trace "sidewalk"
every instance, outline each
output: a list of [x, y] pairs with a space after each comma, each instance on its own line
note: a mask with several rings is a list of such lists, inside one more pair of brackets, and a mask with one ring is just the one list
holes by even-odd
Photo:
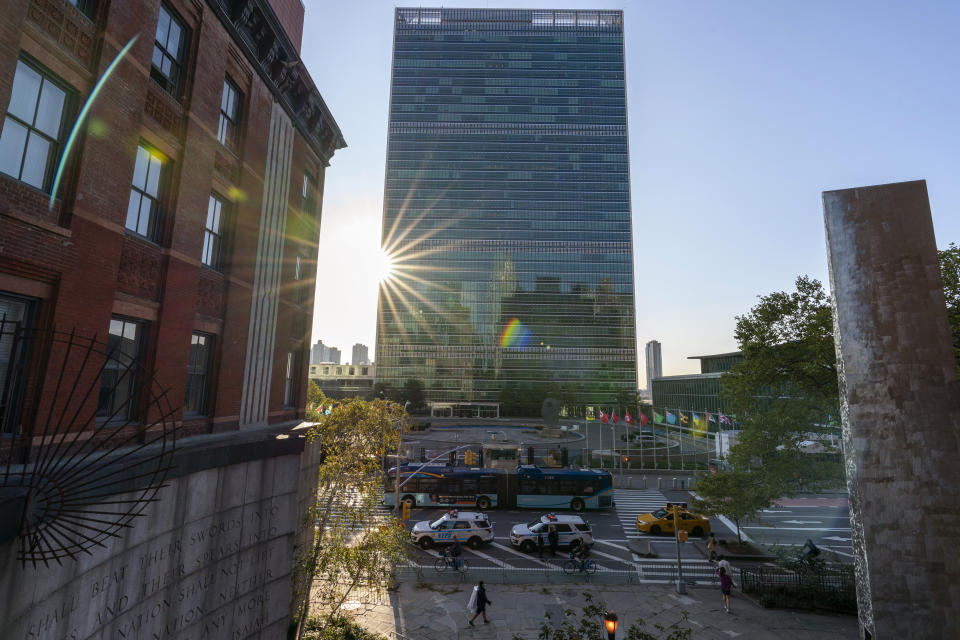
[[553, 619], [559, 619], [568, 607], [578, 612], [585, 602], [583, 592], [589, 592], [597, 602], [601, 600], [619, 616], [621, 630], [617, 637], [625, 637], [625, 629], [641, 617], [653, 632], [653, 623], [659, 623], [669, 628], [682, 622], [683, 611], [689, 616], [685, 625], [693, 630], [691, 638], [707, 640], [736, 638], [789, 640], [812, 639], [824, 640], [857, 638], [858, 630], [856, 617], [759, 608], [735, 590], [731, 600], [732, 614], [723, 613], [719, 588], [691, 588], [685, 596], [677, 595], [673, 587], [661, 585], [620, 586], [562, 585], [487, 585], [488, 598], [492, 601], [487, 613], [491, 624], [483, 624], [482, 617], [475, 620], [476, 627], [469, 627], [466, 606], [472, 583], [432, 585], [406, 582], [379, 605], [367, 605], [355, 610], [355, 619], [368, 629], [394, 640], [393, 631], [410, 640], [457, 640], [464, 638], [511, 640], [516, 633], [525, 640], [535, 640], [545, 613], [550, 613]]

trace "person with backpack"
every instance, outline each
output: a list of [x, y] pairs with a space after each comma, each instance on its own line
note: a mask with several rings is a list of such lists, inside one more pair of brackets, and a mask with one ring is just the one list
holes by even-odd
[[453, 543], [450, 549], [450, 557], [452, 558], [453, 562], [454, 569], [459, 569], [460, 560], [459, 559], [462, 553], [462, 547], [458, 539], [454, 537]]
[[473, 597], [471, 595], [471, 601], [475, 610], [474, 616], [469, 621], [469, 625], [474, 626], [474, 621], [476, 617], [482, 614], [484, 623], [489, 623], [485, 613], [486, 606], [492, 604], [487, 597], [483, 581], [480, 581], [474, 589]]
[[733, 583], [731, 575], [723, 566], [718, 569], [718, 573], [720, 580], [720, 585], [722, 596], [723, 606], [726, 613], [730, 615], [730, 594]]

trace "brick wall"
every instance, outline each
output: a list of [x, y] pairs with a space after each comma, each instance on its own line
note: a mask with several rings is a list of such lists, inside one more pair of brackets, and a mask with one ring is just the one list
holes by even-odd
[[[208, 5], [200, 0], [167, 0], [190, 30], [182, 100], [170, 96], [149, 77], [160, 0], [131, 0], [101, 4], [100, 14], [90, 24], [63, 0], [13, 4], [0, 25], [0, 108], [6, 111], [18, 55], [27, 54], [75, 90], [80, 104], [123, 45], [138, 33], [139, 39], [100, 93], [72, 155], [66, 179], [53, 208], [48, 207], [48, 195], [0, 173], [0, 292], [30, 295], [40, 291], [38, 323], [42, 327], [75, 328], [84, 335], [106, 336], [111, 315], [122, 314], [150, 323], [145, 362], [178, 408], [183, 403], [191, 333], [199, 329], [216, 337], [208, 417], [188, 421], [191, 432], [237, 428], [261, 206], [268, 123], [275, 96]], [[136, 150], [142, 140], [171, 159], [163, 228], [156, 243], [134, 236], [124, 229]], [[284, 375], [287, 349], [301, 349], [300, 401], [305, 398], [308, 337], [290, 334], [293, 327], [310, 327], [313, 293], [301, 309], [285, 291], [279, 317], [270, 405], [271, 423], [295, 418], [301, 413], [283, 407]], [[208, 200], [212, 191], [232, 200], [224, 234], [229, 252], [222, 274], [200, 264]], [[240, 146], [234, 153], [216, 141], [223, 80], [227, 74], [242, 93]], [[298, 216], [303, 170], [322, 175], [322, 163], [307, 143], [297, 140], [291, 174], [290, 218]], [[280, 19], [298, 47], [303, 10], [298, 0], [272, 1]], [[96, 33], [95, 52], [48, 26], [65, 16], [83, 26], [80, 35]], [[286, 242], [284, 283], [291, 277], [294, 257], [307, 241], [315, 257], [316, 237]], [[48, 370], [40, 406], [53, 407], [54, 369]], [[313, 283], [313, 261], [308, 259], [305, 278]], [[96, 392], [86, 408], [95, 411]]]

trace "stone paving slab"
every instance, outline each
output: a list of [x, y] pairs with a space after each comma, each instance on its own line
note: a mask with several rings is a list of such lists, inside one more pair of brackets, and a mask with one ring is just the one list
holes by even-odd
[[578, 612], [586, 602], [585, 593], [589, 593], [596, 601], [602, 600], [618, 615], [623, 629], [642, 618], [651, 627], [654, 622], [670, 628], [684, 624], [693, 630], [692, 637], [698, 640], [760, 639], [795, 640], [815, 639], [820, 640], [854, 639], [858, 637], [856, 616], [823, 614], [786, 610], [760, 608], [735, 590], [732, 598], [731, 615], [723, 612], [720, 591], [715, 588], [692, 588], [687, 595], [676, 594], [673, 587], [662, 585], [616, 585], [612, 586], [578, 585], [487, 585], [488, 596], [493, 603], [488, 608], [489, 625], [477, 618], [475, 627], [469, 627], [466, 605], [472, 585], [431, 585], [408, 582], [390, 594], [389, 604], [370, 605], [357, 610], [354, 617], [362, 625], [393, 640], [389, 632], [396, 631], [410, 640], [450, 640], [471, 639], [512, 640], [515, 633], [525, 640], [535, 640], [545, 612], [556, 618], [569, 608]]

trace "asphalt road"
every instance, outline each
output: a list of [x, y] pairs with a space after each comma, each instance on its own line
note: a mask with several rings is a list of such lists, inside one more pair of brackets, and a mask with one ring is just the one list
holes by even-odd
[[[662, 507], [670, 498], [677, 499], [680, 494], [668, 490], [669, 496], [656, 489], [636, 490], [616, 489], [616, 509], [589, 511], [582, 515], [592, 524], [595, 542], [591, 555], [601, 570], [638, 571], [652, 581], [668, 580], [672, 575], [676, 560], [676, 542], [670, 535], [652, 536], [636, 532], [634, 524], [636, 515]], [[839, 555], [838, 560], [852, 559], [846, 499], [811, 497], [783, 500], [783, 506], [760, 513], [754, 520], [741, 523], [742, 532], [748, 540], [769, 545], [802, 545], [808, 538]], [[463, 555], [473, 567], [499, 567], [505, 569], [530, 569], [561, 565], [568, 555], [562, 550], [553, 558], [547, 551], [542, 562], [536, 553], [528, 554], [510, 545], [509, 531], [514, 524], [530, 522], [542, 514], [534, 510], [494, 510], [487, 512], [494, 529], [494, 541], [476, 550], [464, 546]], [[713, 570], [701, 551], [703, 545], [695, 546], [690, 542], [679, 545], [685, 574], [693, 579], [711, 579]], [[719, 538], [733, 541], [736, 537], [735, 526], [711, 517], [711, 528]], [[416, 561], [430, 570], [439, 554], [437, 549], [425, 550], [417, 548], [413, 553]], [[413, 510], [410, 521], [432, 520], [442, 515], [447, 509], [418, 508]], [[648, 543], [657, 558], [644, 558], [633, 553], [627, 541], [634, 541], [644, 548]], [[753, 563], [737, 562], [740, 566]]]

